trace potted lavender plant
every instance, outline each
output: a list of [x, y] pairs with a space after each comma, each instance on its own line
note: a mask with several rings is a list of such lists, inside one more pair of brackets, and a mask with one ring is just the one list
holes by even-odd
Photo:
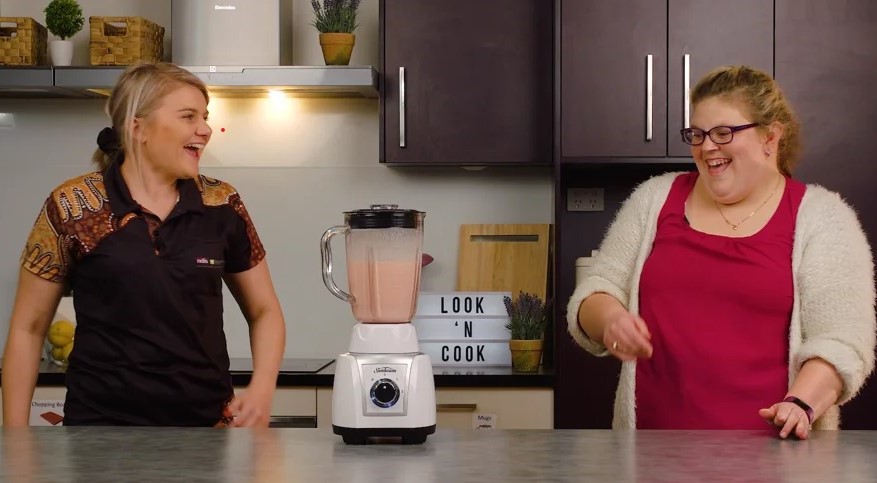
[[356, 18], [360, 0], [311, 0], [315, 16], [313, 25], [320, 32], [319, 39], [326, 65], [348, 65], [355, 41], [354, 31], [358, 25]]
[[504, 303], [509, 319], [505, 327], [510, 333], [509, 347], [511, 352], [513, 370], [517, 372], [533, 372], [537, 371], [541, 361], [543, 349], [544, 334], [548, 318], [548, 302], [544, 303], [538, 296], [526, 293], [520, 293], [514, 301], [508, 296], [504, 297]]

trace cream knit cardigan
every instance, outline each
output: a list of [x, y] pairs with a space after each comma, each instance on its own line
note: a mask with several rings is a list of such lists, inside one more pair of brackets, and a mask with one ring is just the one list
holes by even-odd
[[[874, 367], [875, 331], [875, 298], [874, 267], [869, 244], [853, 209], [837, 194], [816, 185], [808, 185], [797, 215], [793, 248], [794, 300], [789, 333], [789, 385], [793, 380], [804, 362], [812, 358], [821, 358], [833, 365], [843, 380], [844, 386], [838, 405], [850, 400], [858, 391]], [[577, 322], [578, 307], [586, 297], [599, 291], [617, 298], [631, 313], [638, 313], [640, 277], [644, 263], [649, 255], [656, 234], [657, 220], [673, 181], [681, 173], [666, 173], [642, 182], [624, 203], [610, 226], [585, 280], [577, 286], [568, 304], [567, 313], [568, 330], [576, 342], [589, 352], [599, 356], [609, 355], [602, 342], [590, 340]], [[623, 362], [614, 405], [613, 429], [636, 428], [635, 395], [635, 361]], [[839, 425], [839, 408], [833, 405], [813, 424], [814, 429], [837, 429]]]

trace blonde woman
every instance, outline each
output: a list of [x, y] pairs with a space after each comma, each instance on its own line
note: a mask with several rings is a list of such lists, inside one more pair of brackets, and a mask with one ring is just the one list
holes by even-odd
[[[213, 133], [207, 122], [208, 91], [203, 83], [189, 72], [167, 62], [131, 66], [121, 76], [106, 105], [113, 125], [101, 131], [94, 159], [100, 170], [66, 181], [51, 192], [37, 219], [22, 255], [19, 283], [4, 355], [2, 381], [4, 426], [27, 426], [44, 337], [65, 287], [72, 288], [78, 326], [66, 376], [65, 425], [267, 426], [277, 375], [285, 344], [285, 322], [272, 284], [262, 244], [239, 194], [229, 184], [199, 174], [199, 161]], [[234, 398], [223, 321], [222, 285], [224, 280], [249, 323], [254, 366], [252, 381], [243, 393]]]
[[612, 355], [623, 361], [615, 403], [613, 427], [648, 429], [754, 429], [774, 425], [781, 437], [807, 438], [811, 428], [837, 429], [839, 405], [853, 398], [873, 369], [875, 341], [875, 286], [871, 250], [854, 211], [838, 195], [819, 186], [803, 184], [790, 176], [799, 153], [799, 127], [791, 108], [773, 79], [766, 73], [743, 66], [722, 67], [706, 75], [692, 91], [693, 114], [691, 127], [681, 130], [683, 141], [690, 145], [697, 170], [689, 173], [669, 173], [646, 181], [627, 199], [608, 231], [589, 276], [576, 289], [568, 305], [568, 331], [581, 346], [596, 355]]

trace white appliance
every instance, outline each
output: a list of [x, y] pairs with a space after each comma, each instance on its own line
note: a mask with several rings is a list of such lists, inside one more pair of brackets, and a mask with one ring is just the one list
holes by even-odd
[[333, 388], [332, 415], [333, 430], [348, 444], [364, 444], [372, 438], [397, 438], [404, 444], [421, 444], [435, 431], [436, 407], [433, 370], [429, 356], [419, 351], [416, 332], [411, 324], [359, 324], [355, 325], [351, 338], [349, 352], [337, 356]]
[[282, 23], [287, 18], [286, 9], [281, 11], [281, 0], [172, 0], [172, 62], [184, 66], [276, 66], [281, 64], [282, 46], [289, 43], [283, 41]]
[[[423, 212], [398, 209], [397, 205], [373, 205], [368, 209], [345, 212], [345, 224], [332, 227], [323, 234], [321, 242], [323, 280], [329, 291], [352, 306], [353, 314], [358, 323], [353, 326], [348, 352], [337, 356], [333, 388], [332, 413], [333, 431], [349, 444], [364, 444], [377, 438], [392, 438], [404, 444], [421, 444], [435, 431], [436, 415], [434, 377], [430, 357], [420, 351], [415, 327], [410, 322], [415, 312], [422, 264]], [[333, 236], [345, 234], [349, 294], [338, 288], [332, 277], [333, 260], [330, 242]]]

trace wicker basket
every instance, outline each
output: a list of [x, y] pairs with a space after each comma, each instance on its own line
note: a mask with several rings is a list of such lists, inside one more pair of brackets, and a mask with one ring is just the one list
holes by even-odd
[[164, 56], [163, 40], [165, 29], [158, 25], [142, 17], [99, 17], [95, 16], [89, 18], [90, 28], [90, 65], [129, 65], [142, 61], [161, 61]]
[[0, 17], [0, 65], [31, 66], [48, 65], [47, 44], [47, 28], [30, 17]]

